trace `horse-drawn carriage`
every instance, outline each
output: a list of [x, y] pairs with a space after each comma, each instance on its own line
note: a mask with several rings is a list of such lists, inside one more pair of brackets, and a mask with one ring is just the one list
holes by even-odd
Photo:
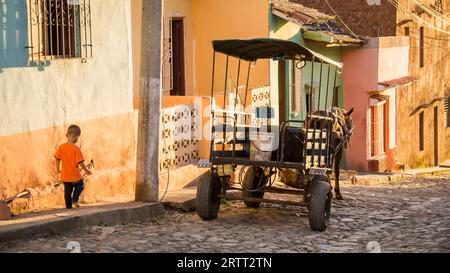
[[[307, 207], [309, 211], [309, 222], [312, 229], [318, 231], [325, 231], [330, 216], [332, 189], [330, 182], [333, 166], [338, 170], [340, 157], [349, 140], [352, 128], [350, 113], [332, 106], [336, 100], [335, 84], [342, 65], [293, 42], [283, 40], [263, 39], [213, 41], [214, 48], [211, 102], [211, 135], [210, 158], [207, 163], [211, 170], [211, 178], [199, 183], [197, 191], [197, 213], [204, 220], [217, 218], [222, 199], [229, 200], [242, 200], [248, 207], [257, 208], [263, 202]], [[311, 81], [309, 87], [317, 86], [315, 95], [302, 96], [303, 100], [307, 99], [304, 119], [290, 120], [281, 116], [270, 102], [271, 95], [269, 94], [269, 102], [261, 106], [247, 107], [251, 66], [259, 59], [270, 59], [276, 61], [293, 61], [296, 69], [302, 69], [309, 63]], [[226, 59], [225, 78], [223, 96], [218, 100], [214, 85], [216, 81], [215, 74], [218, 54], [223, 54]], [[229, 76], [231, 59], [236, 59], [237, 66], [236, 87], [231, 100], [229, 94]], [[242, 62], [249, 64], [244, 95], [240, 94], [239, 87]], [[298, 200], [294, 201], [264, 198], [265, 193], [292, 194], [298, 196]], [[277, 174], [281, 174], [283, 187], [276, 186], [274, 182]], [[320, 75], [315, 74], [314, 66], [320, 66]], [[338, 181], [334, 192], [340, 197]], [[247, 109], [238, 109], [239, 104]], [[279, 101], [280, 106], [286, 101]]]

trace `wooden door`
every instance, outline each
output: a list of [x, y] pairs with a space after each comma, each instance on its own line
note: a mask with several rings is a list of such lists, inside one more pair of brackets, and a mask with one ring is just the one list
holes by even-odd
[[172, 23], [172, 39], [173, 61], [173, 87], [171, 91], [171, 96], [182, 96], [186, 95], [185, 88], [185, 60], [184, 37], [184, 23], [183, 18], [173, 18]]

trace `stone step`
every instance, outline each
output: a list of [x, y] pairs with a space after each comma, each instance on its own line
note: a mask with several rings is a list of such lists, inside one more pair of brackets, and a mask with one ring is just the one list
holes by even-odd
[[189, 187], [191, 188], [187, 188], [173, 191], [167, 193], [162, 201], [162, 203], [166, 206], [174, 209], [181, 210], [186, 212], [195, 210], [196, 208], [196, 196], [197, 188], [195, 187]]

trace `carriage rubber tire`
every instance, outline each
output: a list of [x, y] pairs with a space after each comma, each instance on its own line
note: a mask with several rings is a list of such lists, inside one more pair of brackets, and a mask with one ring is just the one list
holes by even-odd
[[309, 206], [309, 223], [312, 230], [322, 232], [326, 230], [328, 221], [330, 216], [331, 204], [331, 187], [329, 183], [321, 180], [317, 180], [312, 183], [311, 188], [311, 198]]
[[[247, 169], [247, 170], [244, 176], [244, 178], [242, 182], [247, 189], [253, 190], [258, 188], [260, 182], [261, 176], [262, 175], [264, 176], [264, 170], [261, 168], [256, 166], [252, 166]], [[249, 192], [244, 189], [242, 193], [243, 198], [244, 197], [263, 198], [264, 196], [264, 191], [258, 192]], [[261, 202], [244, 201], [245, 205], [249, 208], [259, 208], [261, 204]], [[265, 185], [267, 181], [263, 180], [267, 180], [267, 178], [263, 177], [261, 182]]]
[[200, 181], [197, 187], [197, 194], [196, 198], [197, 204], [197, 215], [204, 220], [209, 220], [217, 218], [218, 213], [220, 208], [221, 200], [218, 196], [221, 192], [221, 185], [220, 178], [216, 176], [211, 176], [210, 178], [206, 179]]

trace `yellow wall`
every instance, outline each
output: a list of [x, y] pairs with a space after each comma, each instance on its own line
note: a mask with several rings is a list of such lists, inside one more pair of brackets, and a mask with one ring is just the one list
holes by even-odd
[[[166, 25], [171, 17], [184, 18], [185, 45], [185, 78], [186, 94], [187, 96], [194, 95], [193, 82], [193, 52], [192, 15], [192, 9], [191, 0], [165, 0], [163, 3], [163, 10], [164, 22]], [[140, 58], [141, 40], [142, 6], [142, 0], [133, 0], [131, 3], [132, 28], [133, 42], [132, 48], [133, 52], [133, 84], [134, 108], [138, 109], [139, 86], [140, 72], [140, 66], [141, 62]], [[171, 96], [168, 92], [166, 95]]]
[[[164, 19], [166, 24], [170, 17], [183, 18], [184, 20], [184, 32], [185, 37], [184, 41], [185, 49], [185, 78], [186, 94], [187, 96], [194, 95], [193, 86], [193, 43], [192, 24], [193, 20], [192, 13], [192, 1], [188, 0], [164, 0]], [[170, 94], [163, 94], [165, 95], [171, 95]]]
[[[269, 25], [268, 20], [269, 4], [267, 0], [164, 0], [164, 15], [166, 20], [170, 17], [183, 17], [185, 21], [185, 53], [186, 95], [210, 95], [211, 89], [212, 57], [212, 48], [211, 41], [217, 39], [248, 38], [269, 37]], [[133, 0], [132, 5], [133, 43], [134, 92], [135, 102], [135, 108], [137, 108], [137, 99], [139, 91], [139, 70], [140, 62], [138, 53], [140, 49], [140, 32], [142, 12], [142, 0]], [[269, 85], [269, 68], [268, 61], [258, 61], [256, 68], [252, 68], [250, 84], [251, 88]], [[223, 86], [225, 58], [218, 56], [217, 65], [216, 91], [223, 91]], [[240, 85], [244, 85], [247, 72], [247, 64], [243, 63]], [[236, 80], [237, 62], [230, 62], [231, 73]]]
[[[439, 163], [450, 158], [450, 129], [445, 127], [444, 120], [444, 103], [440, 101], [435, 103], [411, 116], [410, 115], [418, 106], [430, 103], [434, 98], [448, 97], [450, 89], [450, 50], [450, 42], [449, 35], [429, 28], [416, 22], [410, 22], [397, 28], [397, 35], [404, 35], [404, 27], [409, 27], [410, 49], [409, 74], [417, 79], [410, 85], [399, 89], [397, 93], [397, 122], [398, 126], [396, 158], [408, 168], [415, 168], [429, 166], [434, 166], [434, 107], [438, 107], [438, 149]], [[450, 32], [450, 26], [437, 23], [437, 19], [425, 13], [419, 16], [424, 21]], [[420, 26], [424, 26], [424, 67], [419, 66]], [[419, 114], [424, 111], [424, 150], [420, 152], [419, 123]], [[402, 0], [398, 2], [411, 10], [415, 7], [413, 1]], [[397, 17], [397, 23], [410, 17], [398, 10]], [[450, 11], [450, 1], [443, 1], [445, 13]], [[420, 0], [428, 7], [436, 2], [433, 0]]]
[[[194, 88], [197, 95], [210, 95], [211, 89], [212, 61], [213, 52], [212, 48], [211, 41], [217, 39], [248, 38], [253, 38], [268, 37], [269, 27], [268, 19], [269, 5], [268, 0], [192, 0], [193, 29], [195, 46], [194, 53], [195, 66], [194, 73], [195, 77]], [[269, 85], [269, 70], [268, 61], [258, 61], [256, 68], [251, 70], [250, 88], [265, 86]], [[225, 60], [222, 56], [217, 59], [216, 66], [216, 79], [215, 90], [223, 92], [224, 85], [223, 83], [225, 72]], [[239, 85], [244, 85], [247, 72], [247, 66], [246, 64], [241, 68], [241, 80]], [[237, 72], [237, 62], [230, 62], [231, 73], [235, 81]]]

